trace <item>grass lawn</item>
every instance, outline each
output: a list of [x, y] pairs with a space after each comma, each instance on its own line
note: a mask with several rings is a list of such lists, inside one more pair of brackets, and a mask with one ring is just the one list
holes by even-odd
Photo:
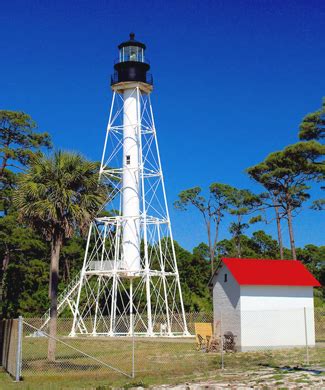
[[[257, 372], [269, 367], [273, 367], [279, 381], [286, 373], [283, 367], [303, 366], [305, 361], [305, 348], [269, 351], [228, 353], [224, 355], [225, 370], [221, 370], [221, 353], [207, 353], [196, 351], [194, 339], [148, 339], [140, 338], [135, 340], [135, 378], [128, 377], [107, 367], [111, 366], [129, 375], [132, 371], [132, 340], [127, 338], [113, 339], [101, 338], [81, 339], [61, 338], [64, 342], [94, 357], [96, 361], [59, 342], [57, 350], [57, 362], [49, 363], [46, 358], [47, 338], [23, 338], [23, 380], [20, 384], [13, 383], [11, 378], [4, 372], [0, 373], [0, 389], [46, 390], [69, 389], [91, 389], [104, 390], [110, 386], [119, 387], [146, 386], [164, 384], [175, 384], [205, 380], [211, 378], [217, 381], [228, 380], [241, 377], [243, 373], [253, 371]], [[320, 367], [325, 367], [325, 348], [311, 348], [309, 351], [310, 365]]]

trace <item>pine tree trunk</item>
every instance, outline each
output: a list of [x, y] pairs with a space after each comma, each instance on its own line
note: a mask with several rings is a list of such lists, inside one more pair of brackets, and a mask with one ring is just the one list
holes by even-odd
[[240, 237], [238, 237], [237, 246], [237, 250], [238, 258], [241, 258], [241, 242]]
[[[215, 255], [218, 241], [219, 232], [219, 228], [221, 221], [221, 213], [219, 213], [218, 216], [216, 223], [215, 230], [215, 234], [213, 246], [213, 256], [215, 259]], [[219, 267], [220, 262], [219, 258], [219, 255], [217, 251], [217, 254], [215, 267], [216, 271]], [[213, 272], [214, 274], [214, 269]]]
[[284, 258], [283, 247], [282, 235], [281, 228], [281, 224], [280, 217], [278, 209], [278, 206], [275, 206], [276, 221], [277, 225], [278, 243], [279, 243], [280, 257], [282, 259]]
[[296, 251], [294, 239], [293, 227], [292, 220], [292, 216], [291, 207], [289, 206], [287, 210], [288, 222], [288, 226], [290, 241], [291, 250], [292, 254], [292, 258], [295, 260], [297, 259], [296, 256]]
[[51, 245], [51, 257], [50, 280], [50, 313], [49, 330], [48, 351], [48, 361], [55, 361], [56, 351], [57, 320], [57, 303], [58, 287], [59, 265], [59, 258], [60, 252], [62, 245], [62, 237], [59, 235], [53, 238]]
[[[1, 180], [4, 175], [4, 172], [7, 165], [8, 157], [7, 153], [3, 158], [2, 161], [0, 169], [0, 178]], [[9, 146], [8, 142], [5, 146]]]
[[208, 238], [209, 253], [211, 266], [211, 275], [215, 274], [214, 273], [214, 252], [211, 237], [211, 225], [210, 221], [205, 220], [207, 232]]
[[69, 262], [67, 258], [65, 258], [65, 262], [66, 278], [65, 280], [68, 282], [70, 281], [70, 269]]
[[238, 238], [237, 236], [238, 241], [237, 245], [238, 257], [241, 258], [241, 236], [242, 232], [241, 225], [242, 227], [241, 222], [242, 218], [239, 214], [238, 217], [238, 229], [239, 227], [238, 234]]

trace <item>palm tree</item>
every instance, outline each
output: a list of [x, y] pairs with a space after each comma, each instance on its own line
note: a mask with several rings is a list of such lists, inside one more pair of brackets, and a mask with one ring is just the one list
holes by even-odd
[[50, 301], [50, 312], [48, 358], [51, 362], [55, 360], [57, 323], [57, 300], [60, 252], [65, 240], [72, 237], [75, 231], [83, 233], [106, 200], [107, 192], [106, 187], [98, 182], [98, 164], [87, 160], [79, 154], [59, 151], [49, 157], [39, 156], [34, 159], [27, 173], [21, 175], [13, 199], [19, 213], [20, 220], [40, 232], [51, 244], [51, 259], [49, 293]]

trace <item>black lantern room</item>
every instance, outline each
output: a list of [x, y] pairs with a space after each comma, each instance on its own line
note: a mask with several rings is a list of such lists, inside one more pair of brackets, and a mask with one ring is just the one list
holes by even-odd
[[116, 84], [122, 82], [142, 82], [152, 84], [152, 79], [151, 75], [147, 73], [150, 68], [149, 62], [145, 59], [145, 51], [146, 47], [145, 44], [135, 40], [135, 34], [130, 32], [130, 37], [128, 41], [123, 42], [118, 46], [119, 52], [119, 57], [116, 61], [114, 67], [115, 71], [112, 77], [111, 84]]

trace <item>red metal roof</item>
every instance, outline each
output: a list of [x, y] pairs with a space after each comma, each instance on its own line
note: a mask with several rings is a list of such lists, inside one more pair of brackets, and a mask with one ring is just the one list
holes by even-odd
[[240, 285], [272, 285], [295, 286], [321, 286], [320, 284], [301, 262], [296, 260], [280, 260], [258, 259], [223, 258], [222, 261], [227, 267], [238, 283]]

